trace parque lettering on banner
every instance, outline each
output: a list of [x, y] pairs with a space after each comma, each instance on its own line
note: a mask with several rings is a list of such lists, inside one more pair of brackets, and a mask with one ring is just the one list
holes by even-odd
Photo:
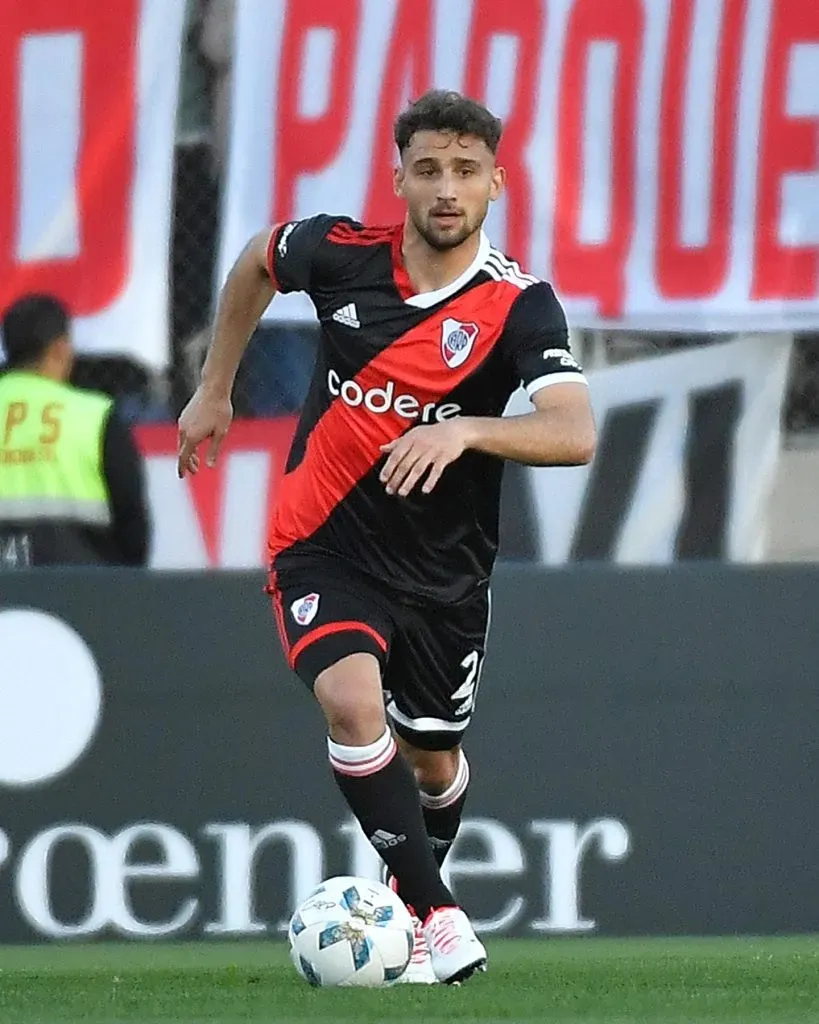
[[[282, 54], [278, 87], [279, 95], [279, 119], [275, 134], [280, 143], [277, 149], [277, 169], [274, 211], [293, 209], [297, 181], [302, 175], [319, 173], [337, 155], [345, 138], [354, 82], [354, 58], [361, 4], [356, 0], [340, 4], [333, 0], [317, 0], [312, 4], [288, 3], [283, 28]], [[326, 69], [326, 100], [321, 110], [304, 112], [300, 106], [305, 61], [312, 46], [329, 44], [329, 59]], [[290, 219], [284, 216], [277, 219], [274, 212], [273, 223]], [[299, 145], [292, 145], [293, 139], [299, 139]]]
[[[554, 237], [553, 276], [559, 290], [570, 295], [596, 295], [603, 317], [617, 318], [624, 306], [625, 268], [633, 234], [635, 194], [635, 155], [632, 141], [637, 137], [637, 98], [638, 80], [632, 69], [639, 67], [642, 49], [643, 17], [640, 0], [623, 0], [617, 4], [601, 4], [594, 0], [577, 0], [570, 17], [561, 79], [556, 192], [560, 199]], [[584, 178], [589, 174], [584, 149], [584, 133], [591, 132], [594, 108], [610, 103], [611, 143], [610, 167], [604, 169], [610, 194], [608, 224], [602, 232], [588, 232], [583, 229], [583, 201]]]
[[[238, 162], [228, 185], [222, 275], [258, 223], [287, 221], [321, 211], [346, 213], [372, 223], [399, 220], [402, 208], [392, 193], [392, 123], [406, 101], [432, 87], [460, 89], [488, 103], [506, 122], [500, 157], [510, 174], [506, 200], [495, 207], [489, 225], [493, 241], [538, 276], [554, 281], [576, 327], [615, 323], [637, 329], [746, 331], [799, 329], [819, 325], [819, 96], [819, 7], [794, 0], [676, 0], [672, 3], [521, 0], [511, 5], [479, 0], [460, 6], [437, 0], [384, 0], [384, 4], [282, 1], [283, 21], [255, 8], [239, 9], [240, 40], [270, 38], [273, 72], [252, 61], [243, 69], [239, 88], [273, 96], [269, 125], [239, 119], [231, 143]], [[307, 319], [313, 314], [309, 302], [291, 298], [270, 308], [272, 317]]]
[[432, 13], [431, 0], [400, 0], [389, 44], [376, 126], [372, 165], [364, 215], [365, 222], [373, 224], [394, 222], [400, 219], [400, 206], [393, 192], [391, 171], [394, 165], [395, 144], [393, 138], [394, 121], [410, 97], [422, 95], [432, 84], [431, 57]]
[[[672, 6], [668, 37], [678, 43], [667, 48], [661, 99], [661, 130], [659, 140], [658, 212], [657, 217], [658, 238], [655, 273], [660, 293], [671, 299], [714, 295], [723, 286], [730, 268], [731, 223], [735, 210], [736, 125], [739, 109], [742, 45], [747, 13], [747, 0], [727, 0], [715, 6], [719, 20], [711, 25], [709, 33], [697, 32], [697, 0], [677, 0]], [[684, 209], [687, 195], [685, 173], [692, 165], [693, 154], [686, 140], [686, 117], [699, 98], [695, 90], [694, 74], [712, 88], [715, 100], [709, 201], [702, 212], [700, 230], [683, 231]], [[714, 45], [696, 48], [699, 37]], [[706, 56], [705, 67], [702, 61], [694, 62], [695, 55]]]
[[[528, 252], [531, 241], [532, 180], [526, 150], [537, 110], [536, 101], [546, 15], [542, 0], [518, 0], [514, 3], [499, 3], [494, 0], [478, 0], [467, 45], [468, 55], [464, 88], [467, 93], [495, 106], [504, 123], [504, 133], [499, 158], [507, 168], [512, 185], [508, 194], [507, 231], [507, 249], [513, 253]], [[493, 70], [505, 79], [505, 95], [499, 98], [491, 85]], [[497, 53], [500, 58], [497, 64], [493, 58]], [[504, 61], [503, 50], [507, 51]]]
[[[758, 219], [761, 225], [781, 225], [781, 231], [757, 230], [752, 294], [759, 299], [803, 299], [815, 297], [819, 286], [819, 184], [819, 5], [804, 4], [799, 0], [777, 0], [772, 11], [771, 44], [766, 68], [760, 150]], [[794, 237], [793, 212], [784, 210], [786, 193], [806, 174], [814, 183], [811, 192], [815, 235], [811, 240]]]

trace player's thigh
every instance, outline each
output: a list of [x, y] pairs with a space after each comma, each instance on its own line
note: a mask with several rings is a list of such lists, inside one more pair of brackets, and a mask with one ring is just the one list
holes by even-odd
[[357, 654], [370, 654], [377, 660], [382, 676], [388, 659], [394, 630], [392, 619], [376, 598], [363, 587], [352, 581], [348, 585], [344, 580], [322, 578], [320, 574], [279, 574], [273, 578], [269, 588], [279, 637], [289, 665], [309, 688], [313, 688], [318, 677], [351, 656]]
[[460, 743], [474, 713], [485, 652], [490, 612], [489, 593], [484, 590], [467, 601], [447, 608], [413, 610], [402, 617], [395, 635], [384, 684], [389, 694], [387, 711], [395, 731], [410, 745], [421, 750], [451, 750]]

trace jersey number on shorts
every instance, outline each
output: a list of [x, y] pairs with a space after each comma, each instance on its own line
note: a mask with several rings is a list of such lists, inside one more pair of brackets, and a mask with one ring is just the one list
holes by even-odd
[[474, 650], [461, 661], [461, 667], [465, 669], [467, 673], [466, 680], [452, 695], [453, 702], [461, 702], [455, 709], [455, 716], [463, 716], [469, 714], [474, 706], [482, 659], [479, 650]]

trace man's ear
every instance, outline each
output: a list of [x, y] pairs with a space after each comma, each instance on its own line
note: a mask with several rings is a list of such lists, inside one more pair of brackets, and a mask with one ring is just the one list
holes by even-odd
[[500, 166], [496, 166], [492, 173], [492, 181], [490, 191], [490, 200], [495, 201], [500, 197], [505, 189], [507, 178], [507, 172], [505, 167]]

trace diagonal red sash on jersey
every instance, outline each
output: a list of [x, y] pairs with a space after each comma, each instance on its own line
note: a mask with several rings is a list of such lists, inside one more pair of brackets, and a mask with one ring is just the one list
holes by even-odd
[[[400, 394], [412, 395], [421, 407], [439, 404], [486, 360], [502, 333], [508, 311], [520, 292], [515, 286], [488, 281], [467, 292], [394, 341], [352, 378], [364, 394], [374, 388], [384, 389], [391, 380], [395, 386], [393, 401]], [[420, 415], [416, 420], [398, 414], [393, 407], [383, 413], [373, 413], [362, 404], [352, 407], [338, 396], [310, 432], [300, 465], [283, 477], [269, 536], [269, 549], [271, 558], [297, 541], [306, 539], [327, 521], [332, 512], [382, 458], [381, 447], [420, 423]], [[462, 365], [451, 369], [442, 353], [442, 332], [447, 318], [478, 326], [471, 353]]]

